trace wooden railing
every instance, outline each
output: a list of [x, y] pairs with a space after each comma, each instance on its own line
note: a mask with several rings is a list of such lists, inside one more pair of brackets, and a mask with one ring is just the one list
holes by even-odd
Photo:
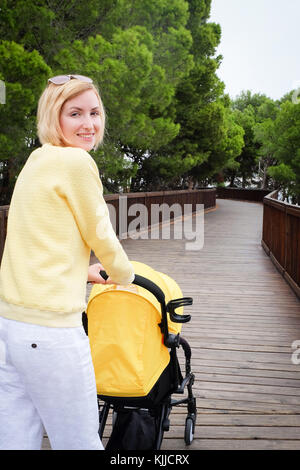
[[270, 193], [270, 190], [257, 189], [247, 188], [241, 188], [221, 187], [217, 187], [217, 198], [232, 199], [249, 201], [258, 202], [262, 202], [264, 197]]
[[263, 201], [264, 206], [263, 219], [262, 245], [267, 254], [268, 254], [279, 271], [290, 285], [298, 297], [300, 297], [300, 207], [276, 200], [278, 191], [274, 191], [266, 196]]
[[[190, 204], [191, 211], [196, 211], [196, 204], [203, 204], [205, 209], [215, 207], [216, 203], [216, 191], [214, 187], [211, 189], [191, 190], [173, 191], [150, 192], [140, 193], [109, 194], [104, 196], [107, 203], [115, 208], [116, 224], [115, 228], [118, 236], [121, 228], [119, 223], [120, 219], [120, 210], [124, 210], [125, 206], [128, 210], [135, 204], [140, 204], [147, 209], [147, 217], [146, 226], [151, 225], [151, 205], [156, 204], [160, 205], [167, 204], [171, 210], [173, 204], [179, 205], [182, 209], [182, 214], [184, 214], [184, 205]], [[9, 206], [0, 206], [0, 259], [1, 261], [6, 235], [7, 219]], [[123, 212], [122, 217], [124, 224], [123, 229], [128, 226], [130, 222], [134, 217], [129, 215], [126, 210], [125, 219]], [[167, 211], [167, 215], [172, 219], [174, 214]]]
[[[134, 204], [137, 210], [139, 203], [144, 208], [146, 215], [142, 228], [150, 227], [154, 221], [151, 218], [152, 211], [151, 209], [155, 204], [161, 206], [164, 204], [170, 209], [175, 205], [181, 209], [182, 215], [185, 213], [185, 206], [190, 205], [190, 212], [195, 212], [197, 204], [203, 204], [205, 209], [215, 207], [216, 203], [216, 191], [214, 187], [209, 189], [191, 190], [165, 191], [155, 192], [125, 193], [121, 195], [117, 194], [104, 195], [107, 204], [113, 206], [115, 214], [116, 220], [114, 227], [118, 236], [122, 235], [119, 231], [124, 232], [125, 227], [129, 226], [131, 222], [137, 215], [129, 215], [130, 209], [134, 209]], [[167, 210], [165, 214], [166, 219], [171, 219], [177, 214]], [[120, 209], [123, 213], [123, 227], [120, 227]], [[160, 222], [164, 221], [164, 215], [161, 211], [160, 216]], [[124, 211], [127, 217], [124, 220]]]

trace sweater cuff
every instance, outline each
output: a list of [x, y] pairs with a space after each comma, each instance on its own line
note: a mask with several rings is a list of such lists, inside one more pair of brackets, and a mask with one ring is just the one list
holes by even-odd
[[135, 273], [133, 272], [130, 277], [131, 278], [127, 278], [123, 280], [120, 282], [118, 283], [121, 285], [125, 286], [130, 284], [134, 281], [135, 277]]

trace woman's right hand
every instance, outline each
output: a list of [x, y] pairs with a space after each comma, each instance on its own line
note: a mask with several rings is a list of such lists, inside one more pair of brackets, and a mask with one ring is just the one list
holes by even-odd
[[115, 284], [117, 283], [112, 280], [109, 276], [106, 281], [100, 274], [100, 271], [104, 271], [104, 269], [101, 263], [97, 263], [90, 265], [88, 268], [88, 282], [89, 282], [93, 284]]

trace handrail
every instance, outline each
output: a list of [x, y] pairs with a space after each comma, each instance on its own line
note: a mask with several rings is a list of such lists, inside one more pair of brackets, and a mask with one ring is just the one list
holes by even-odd
[[217, 198], [231, 199], [243, 201], [259, 202], [263, 202], [264, 197], [269, 194], [270, 190], [261, 189], [253, 188], [244, 188], [222, 187], [217, 187]]
[[300, 207], [286, 202], [277, 200], [278, 189], [264, 197], [263, 202], [264, 205], [262, 239], [261, 244], [265, 251], [270, 257], [272, 261], [282, 275], [300, 299], [300, 247], [299, 243], [300, 237]]

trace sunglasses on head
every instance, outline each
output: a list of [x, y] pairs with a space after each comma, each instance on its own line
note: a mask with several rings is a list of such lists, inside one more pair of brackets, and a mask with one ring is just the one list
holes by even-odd
[[48, 79], [48, 82], [50, 82], [56, 85], [61, 85], [66, 83], [72, 79], [77, 79], [84, 82], [93, 83], [93, 80], [90, 78], [85, 76], [79, 75], [59, 75]]

